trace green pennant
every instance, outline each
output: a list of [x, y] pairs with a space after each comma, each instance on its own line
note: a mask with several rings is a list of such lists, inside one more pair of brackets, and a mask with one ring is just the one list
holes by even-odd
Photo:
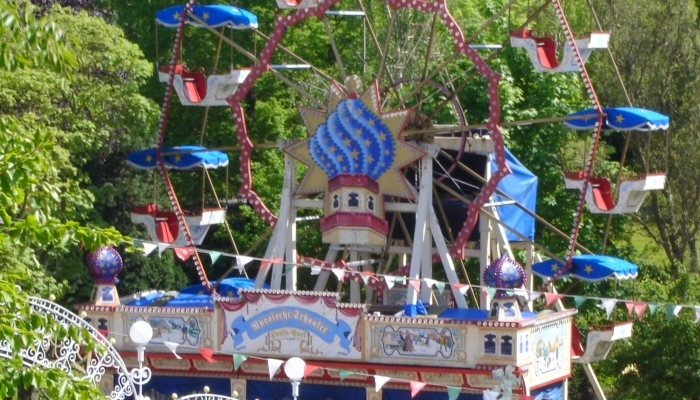
[[488, 287], [486, 290], [488, 295], [489, 301], [495, 296], [497, 289], [498, 288]]
[[209, 251], [209, 257], [210, 255], [212, 265], [215, 264], [215, 263], [222, 254], [221, 252], [213, 251]]
[[246, 356], [239, 354], [233, 354], [234, 370], [235, 371], [237, 371], [242, 363], [247, 359], [247, 356]]
[[445, 282], [441, 282], [439, 281], [435, 283], [435, 285], [439, 292], [439, 294], [442, 294], [445, 288]]
[[133, 239], [133, 246], [135, 247], [139, 247], [143, 245], [143, 240], [137, 239]]
[[583, 303], [587, 300], [587, 298], [582, 296], [574, 296], [575, 308], [577, 309], [581, 307]]
[[291, 272], [294, 267], [294, 265], [288, 264], [290, 265], [285, 265], [284, 268], [283, 276], [284, 276]]
[[353, 374], [353, 372], [348, 370], [344, 370], [340, 369], [339, 372], [340, 380], [342, 381], [348, 377], [348, 376]]
[[656, 311], [658, 307], [658, 304], [654, 304], [650, 303], [648, 305], [650, 313], [650, 315], [653, 315]]
[[394, 281], [395, 283], [404, 284], [406, 283], [406, 277], [404, 276], [400, 276], [402, 277], [396, 277]]
[[506, 290], [506, 294], [511, 297], [515, 295], [515, 290], [513, 289], [508, 289], [510, 290]]
[[456, 400], [463, 389], [460, 387], [447, 386], [447, 388], [448, 400]]
[[666, 313], [667, 321], [670, 321], [675, 315], [675, 310], [676, 306], [674, 305], [666, 305], [665, 308]]

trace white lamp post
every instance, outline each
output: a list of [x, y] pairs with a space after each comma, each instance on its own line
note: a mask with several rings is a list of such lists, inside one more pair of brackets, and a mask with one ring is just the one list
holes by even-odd
[[297, 400], [299, 393], [299, 385], [301, 380], [304, 376], [306, 363], [301, 358], [293, 357], [286, 361], [284, 368], [284, 372], [292, 382], [292, 393], [295, 400]]
[[152, 373], [148, 366], [143, 367], [144, 359], [144, 354], [145, 348], [153, 336], [153, 330], [149, 323], [145, 321], [136, 321], [131, 327], [129, 333], [132, 342], [136, 345], [137, 351], [138, 367], [131, 370], [131, 377], [135, 384], [137, 384], [139, 388], [139, 393], [135, 396], [137, 400], [151, 400], [148, 396], [144, 397], [142, 393], [142, 386], [150, 381]]

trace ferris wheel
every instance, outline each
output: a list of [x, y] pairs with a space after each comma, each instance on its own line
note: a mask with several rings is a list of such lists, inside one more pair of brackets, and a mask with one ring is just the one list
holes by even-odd
[[[565, 122], [570, 128], [593, 130], [592, 143], [582, 171], [566, 175], [566, 187], [581, 190], [568, 252], [553, 279], [569, 271], [585, 203], [595, 212], [617, 213], [637, 211], [647, 191], [663, 188], [664, 176], [648, 177], [639, 182], [623, 182], [617, 206], [613, 204], [609, 182], [591, 177], [592, 163], [601, 129], [610, 129], [614, 111], [601, 108], [584, 64], [593, 49], [606, 49], [610, 34], [601, 31], [576, 40], [559, 1], [551, 1], [565, 40], [559, 59], [553, 38], [533, 36], [528, 24], [548, 7], [534, 10], [497, 45], [480, 42], [493, 22], [507, 15], [515, 2], [511, 1], [482, 23], [470, 23], [465, 15], [452, 16], [448, 1], [389, 0], [385, 1], [278, 0], [279, 12], [272, 27], [259, 27], [255, 15], [233, 6], [195, 6], [196, 1], [164, 10], [157, 15], [160, 25], [178, 27], [172, 65], [159, 68], [160, 81], [170, 83], [168, 97], [174, 89], [183, 105], [230, 106], [239, 146], [240, 194], [273, 229], [264, 258], [279, 261], [270, 268], [262, 268], [255, 281], [259, 288], [269, 279], [272, 288], [281, 288], [284, 275], [287, 289], [297, 290], [296, 268], [286, 272], [282, 264], [297, 264], [300, 260], [319, 266], [353, 263], [358, 269], [346, 266], [351, 282], [351, 302], [362, 302], [359, 286], [363, 273], [387, 272], [391, 262], [400, 266], [399, 272], [413, 278], [432, 278], [432, 263], [441, 262], [451, 285], [459, 285], [457, 263], [467, 257], [480, 257], [482, 269], [503, 254], [513, 255], [508, 237], [526, 241], [533, 239], [502, 222], [494, 195], [500, 195], [531, 219], [539, 217], [502, 191], [501, 181], [512, 172], [500, 128], [539, 121], [502, 122], [500, 118], [499, 75], [491, 66], [504, 46], [523, 47], [532, 61], [534, 70], [545, 73], [579, 72], [594, 108], [544, 122]], [[274, 214], [253, 187], [252, 154], [272, 148], [269, 143], [254, 143], [248, 132], [244, 101], [259, 80], [270, 76], [287, 86], [308, 135], [304, 139], [278, 141], [275, 146], [284, 153], [285, 165], [280, 212]], [[219, 76], [186, 71], [177, 61], [185, 22], [203, 28], [249, 58], [252, 66]], [[324, 261], [315, 260], [296, 253], [298, 210], [316, 210], [323, 241], [329, 247]], [[266, 41], [259, 54], [253, 54], [216, 29], [221, 26], [249, 30]], [[620, 118], [636, 121], [623, 130], [664, 127], [663, 117], [633, 110]], [[386, 282], [374, 276], [366, 280], [365, 302], [372, 301], [373, 291], [386, 289]], [[414, 305], [419, 295], [430, 302], [431, 290], [408, 288], [407, 304]], [[179, 206], [164, 165], [161, 169], [176, 215]], [[330, 272], [322, 270], [313, 290], [325, 291]], [[307, 168], [303, 177], [296, 176], [299, 163]], [[185, 217], [178, 219], [181, 230], [188, 231]], [[196, 260], [203, 282], [208, 282], [200, 262]], [[165, 123], [161, 121], [159, 146], [164, 135]], [[459, 298], [457, 306], [466, 307], [465, 298]]]

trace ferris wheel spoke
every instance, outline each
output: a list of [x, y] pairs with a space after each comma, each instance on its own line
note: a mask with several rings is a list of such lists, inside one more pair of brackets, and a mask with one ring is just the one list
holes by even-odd
[[328, 18], [324, 14], [323, 22], [326, 33], [327, 34], [338, 66], [340, 70], [341, 75], [343, 79], [343, 83], [347, 78], [347, 76], [343, 62], [337, 47], [333, 33], [328, 22]]

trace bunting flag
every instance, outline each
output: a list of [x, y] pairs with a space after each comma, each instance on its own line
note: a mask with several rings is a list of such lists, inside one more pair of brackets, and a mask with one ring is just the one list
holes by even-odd
[[700, 306], [696, 306], [695, 309], [695, 321], [693, 322], [698, 323], [696, 322], [700, 321]]
[[544, 294], [546, 301], [545, 308], [549, 307], [549, 306], [563, 298], [564, 296], [560, 294], [545, 292]]
[[282, 360], [270, 358], [268, 360], [268, 367], [270, 380], [272, 380], [274, 376], [284, 362], [283, 360]]
[[639, 321], [642, 321], [645, 310], [647, 306], [647, 304], [643, 302], [634, 302], [634, 309], [636, 313], [637, 317]]
[[574, 296], [574, 298], [575, 308], [577, 309], [581, 307], [583, 303], [587, 300], [585, 297], [581, 296]]
[[447, 386], [447, 388], [448, 400], [456, 400], [461, 392], [462, 388], [460, 387]]
[[493, 391], [489, 390], [487, 390], [483, 392], [483, 399], [486, 400], [497, 400], [499, 396], [500, 393], [498, 392]]
[[312, 264], [311, 269], [311, 275], [319, 275], [322, 270], [322, 268], [318, 266], [313, 266]]
[[176, 350], [179, 345], [178, 343], [168, 342], [166, 341], [162, 343], [171, 350], [170, 351], [174, 354], [177, 359], [182, 359], [182, 357], [177, 354]]
[[467, 295], [466, 294], [469, 289], [469, 285], [465, 284], [457, 283], [451, 285], [453, 289], [453, 291], [456, 291], [463, 295]]
[[211, 259], [211, 263], [212, 265], [215, 264], [218, 259], [222, 254], [221, 252], [215, 251], [210, 251], [208, 252]]
[[413, 287], [416, 292], [419, 292], [420, 290], [421, 284], [421, 280], [419, 279], [409, 279], [409, 283], [411, 287]]
[[132, 239], [133, 245], [135, 247], [139, 247], [143, 245], [144, 243], [144, 241], [140, 239]]
[[367, 285], [368, 281], [370, 277], [371, 276], [367, 275], [361, 274], [363, 275], [360, 275], [362, 279], [363, 280], [365, 285]]
[[676, 305], [666, 305], [665, 308], [666, 309], [667, 321], [670, 321], [674, 316], [678, 316], [678, 314], [682, 308], [682, 306]]
[[159, 257], [161, 257], [164, 250], [168, 248], [169, 246], [169, 244], [165, 243], [158, 243], [157, 245]]
[[385, 384], [391, 379], [390, 377], [375, 375], [374, 374], [375, 386], [375, 392], [379, 392], [384, 385]]
[[195, 251], [193, 248], [187, 247], [176, 247], [174, 248], [173, 249], [175, 254], [177, 258], [183, 262], [187, 261], [190, 258], [194, 255]]
[[339, 281], [342, 282], [344, 281], [345, 273], [346, 272], [342, 269], [336, 268], [332, 268], [331, 270], [336, 276]]
[[340, 380], [342, 381], [348, 377], [349, 376], [353, 374], [353, 372], [348, 370], [344, 370], [340, 369], [339, 372]]
[[658, 307], [658, 304], [654, 304], [650, 303], [648, 305], [650, 312], [651, 315], [653, 315], [656, 311]]
[[527, 298], [528, 297], [528, 293], [527, 290], [520, 288], [515, 288], [514, 291], [515, 296]]
[[236, 269], [243, 271], [246, 265], [252, 261], [253, 259], [252, 257], [244, 256], [235, 256], [237, 265]]
[[438, 290], [439, 294], [441, 294], [444, 292], [445, 286], [445, 282], [436, 281], [435, 284], [435, 286]]
[[311, 364], [306, 364], [304, 368], [304, 378], [308, 377], [310, 375], [316, 370], [320, 368], [320, 366]]
[[601, 303], [598, 307], [606, 311], [607, 318], [609, 318], [616, 304], [617, 300], [615, 299], [601, 299]]
[[[143, 248], [145, 256], [147, 256], [151, 254], [157, 247], [158, 249], [158, 245], [150, 243], [144, 242], [143, 243]], [[161, 250], [159, 254], [163, 252]]]
[[276, 258], [270, 259], [261, 259], [261, 269], [263, 269], [269, 266], [270, 265], [276, 264], [280, 264], [284, 262], [284, 259], [280, 257]]
[[542, 292], [537, 291], [533, 291], [530, 293], [529, 302], [531, 302], [537, 300], [542, 294]]
[[409, 382], [409, 383], [411, 390], [411, 398], [415, 397], [427, 384], [426, 382], [412, 381]]
[[488, 287], [486, 290], [489, 301], [494, 297], [497, 291], [497, 289], [496, 288]]
[[237, 371], [242, 363], [249, 357], [240, 354], [236, 354], [234, 353], [233, 355], [234, 371]]
[[426, 284], [428, 288], [432, 288], [438, 281], [433, 279], [428, 278], [424, 278], [423, 281], [425, 281]]
[[284, 269], [283, 276], [284, 276], [288, 274], [293, 271], [294, 265], [290, 264], [286, 264], [284, 265]]
[[216, 363], [216, 361], [213, 357], [214, 353], [214, 350], [209, 348], [198, 348], [198, 352], [210, 363]]
[[624, 301], [625, 305], [628, 311], [628, 315], [631, 315], [634, 310], [635, 304], [634, 302], [630, 301]]
[[391, 290], [393, 288], [395, 281], [395, 277], [387, 275], [383, 275], [384, 280], [387, 286], [387, 288]]
[[394, 279], [395, 283], [404, 284], [406, 283], [406, 279], [408, 279], [404, 276], [400, 276], [398, 277], [394, 277]]

